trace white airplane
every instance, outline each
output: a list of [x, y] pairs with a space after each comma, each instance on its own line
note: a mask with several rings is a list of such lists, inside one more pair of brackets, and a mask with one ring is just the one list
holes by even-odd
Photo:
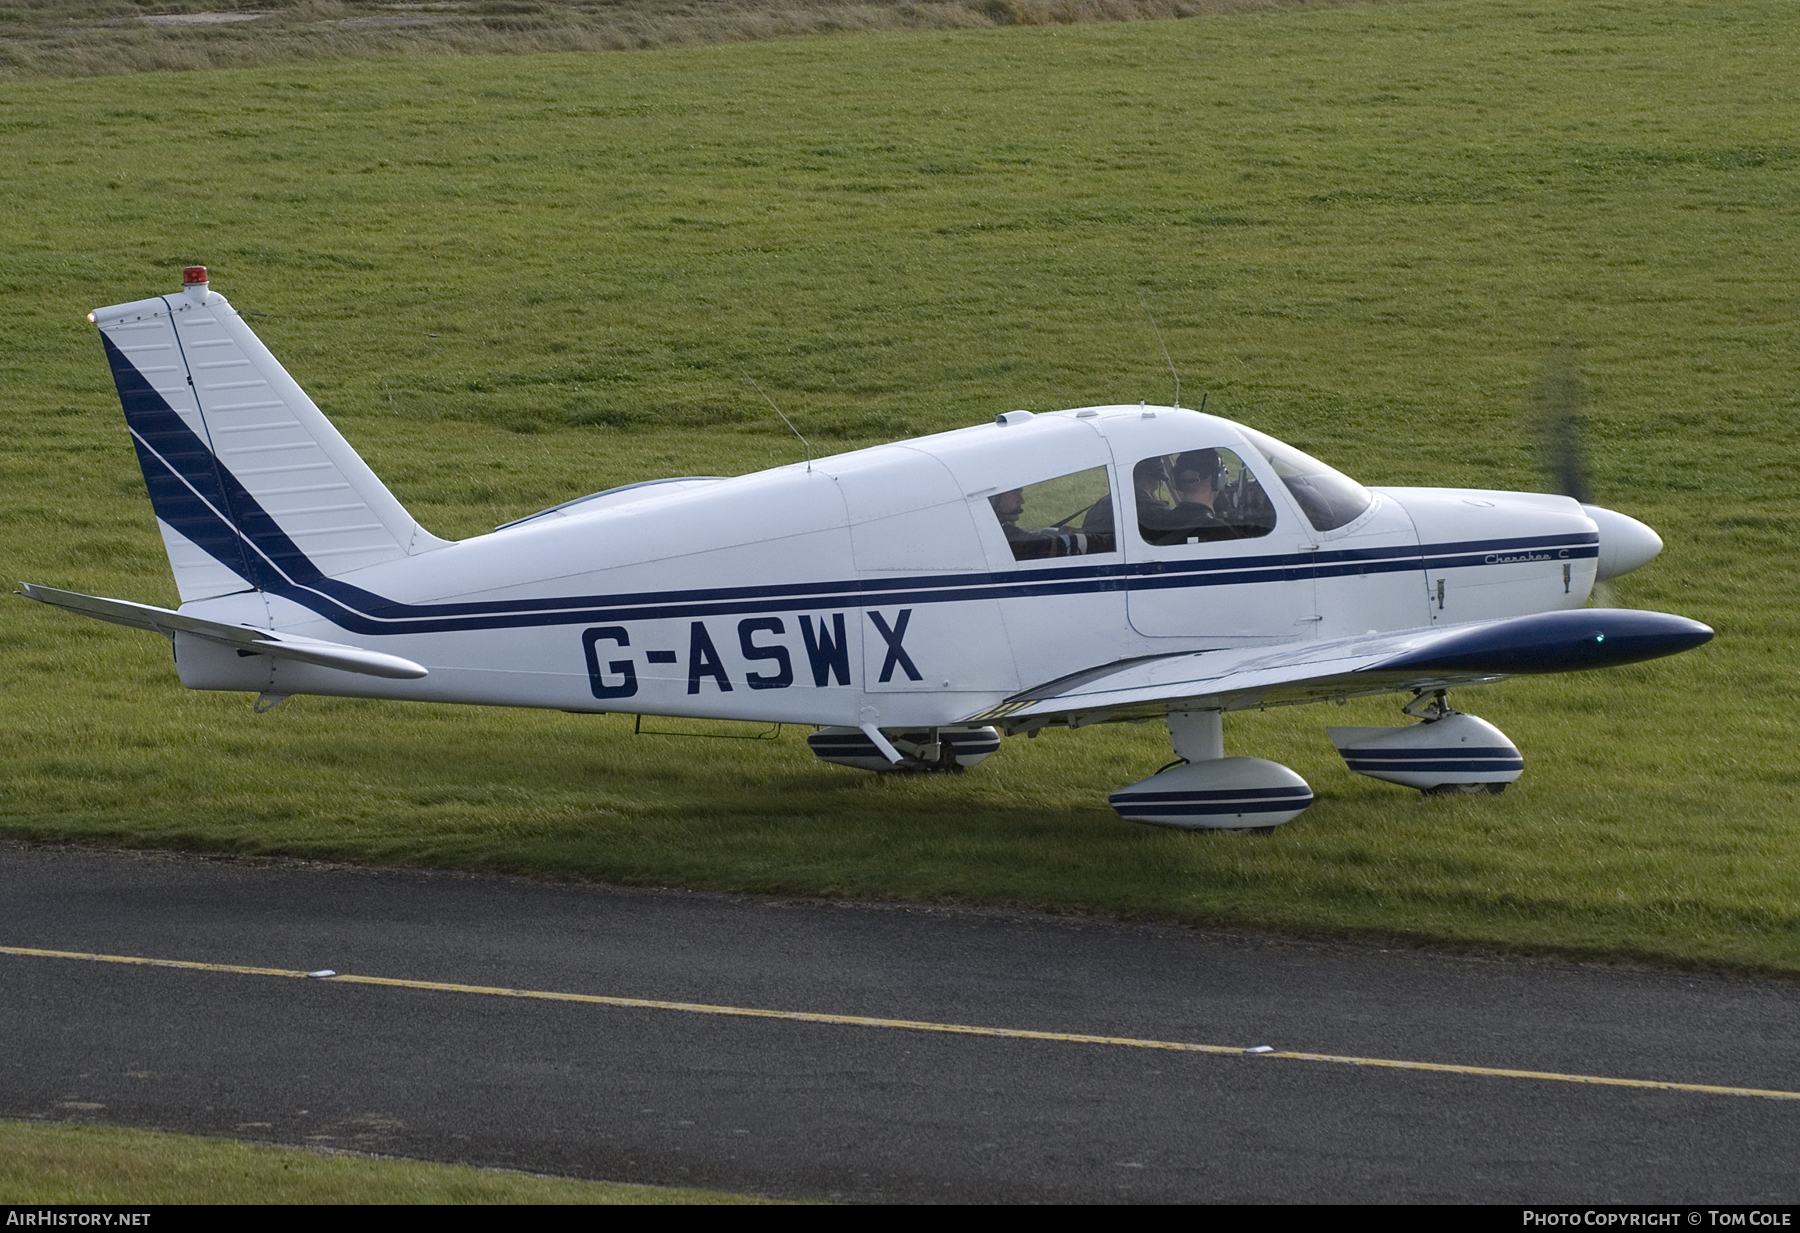
[[1313, 794], [1299, 774], [1271, 760], [1224, 756], [1222, 716], [1230, 711], [1387, 693], [1411, 694], [1409, 726], [1328, 729], [1351, 770], [1426, 791], [1498, 791], [1522, 772], [1520, 752], [1493, 725], [1449, 707], [1447, 689], [1517, 675], [1601, 668], [1676, 653], [1708, 641], [1711, 629], [1676, 615], [1583, 607], [1595, 584], [1646, 564], [1663, 546], [1652, 529], [1622, 514], [1561, 496], [1457, 489], [1366, 488], [1298, 450], [1235, 422], [1178, 408], [1135, 405], [1001, 414], [991, 423], [733, 478], [693, 477], [637, 483], [576, 499], [458, 543], [430, 535], [409, 514], [195, 266], [181, 292], [93, 311], [182, 599], [179, 611], [21, 583], [28, 598], [170, 637], [181, 682], [191, 689], [251, 691], [260, 711], [295, 693], [816, 725], [808, 743], [822, 760], [870, 769], [961, 770], [991, 755], [1004, 735], [1165, 718], [1178, 763], [1110, 796], [1122, 817], [1177, 827], [1266, 831], [1305, 810]]

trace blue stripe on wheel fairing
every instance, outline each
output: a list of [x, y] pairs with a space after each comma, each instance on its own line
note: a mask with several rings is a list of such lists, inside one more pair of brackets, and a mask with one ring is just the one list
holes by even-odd
[[[878, 751], [873, 742], [860, 733], [846, 735], [815, 733], [805, 738], [810, 747], [820, 751], [871, 753]], [[981, 738], [958, 734], [940, 734], [940, 742], [951, 746], [959, 752], [991, 752], [998, 749], [1000, 742], [998, 736]], [[890, 729], [886, 733], [895, 739], [922, 743], [927, 733], [919, 731], [908, 732]]]
[[1349, 769], [1359, 773], [1382, 771], [1401, 773], [1429, 771], [1507, 771], [1524, 769], [1521, 756], [1508, 759], [1461, 759], [1451, 758], [1397, 762], [1389, 762], [1378, 760], [1345, 760]]
[[1196, 789], [1172, 789], [1152, 791], [1137, 791], [1126, 789], [1113, 793], [1109, 799], [1130, 801], [1134, 803], [1224, 801], [1310, 799], [1312, 795], [1310, 788], [1302, 786], [1280, 786], [1282, 787], [1202, 790]]
[[1283, 799], [1248, 799], [1210, 801], [1184, 800], [1152, 801], [1139, 794], [1116, 793], [1109, 796], [1109, 804], [1122, 816], [1128, 817], [1145, 815], [1176, 816], [1203, 816], [1288, 813], [1295, 812], [1309, 805], [1313, 798], [1309, 791], [1302, 795], [1290, 796]]
[[773, 612], [825, 605], [912, 604], [1242, 584], [1421, 569], [1425, 563], [1480, 563], [1484, 555], [1540, 549], [1566, 552], [1571, 560], [1598, 556], [1597, 536], [1592, 533], [1461, 542], [1428, 546], [1331, 550], [1208, 561], [1068, 566], [1017, 572], [868, 579], [616, 595], [593, 595], [415, 605], [401, 603], [325, 576], [103, 333], [102, 337], [157, 516], [255, 588], [295, 601], [349, 631], [367, 634], [409, 634]]
[[1124, 818], [1149, 815], [1162, 816], [1254, 816], [1290, 812], [1291, 805], [1270, 805], [1258, 807], [1242, 807], [1229, 804], [1187, 807], [1167, 805], [1151, 807], [1136, 807], [1114, 803], [1112, 807]]
[[1412, 760], [1453, 757], [1506, 758], [1519, 756], [1518, 750], [1512, 746], [1478, 747], [1456, 745], [1443, 747], [1423, 748], [1399, 748], [1389, 749], [1378, 746], [1351, 747], [1340, 751], [1346, 759], [1360, 759], [1375, 758], [1391, 760]]
[[1442, 769], [1449, 760], [1469, 765], [1479, 763], [1499, 766], [1510, 763], [1522, 766], [1522, 755], [1515, 749], [1477, 749], [1451, 747], [1436, 749], [1404, 750], [1369, 749], [1340, 751], [1347, 765], [1353, 769], [1373, 768], [1398, 769], [1414, 766]]

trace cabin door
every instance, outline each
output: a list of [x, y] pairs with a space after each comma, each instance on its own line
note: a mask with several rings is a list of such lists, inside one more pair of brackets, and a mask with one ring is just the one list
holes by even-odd
[[1118, 529], [1127, 567], [1129, 623], [1138, 634], [1202, 642], [1219, 647], [1317, 637], [1319, 624], [1314, 573], [1317, 540], [1278, 487], [1265, 459], [1235, 436], [1193, 416], [1147, 413], [1140, 419], [1108, 420], [1105, 428], [1117, 472], [1122, 525]]

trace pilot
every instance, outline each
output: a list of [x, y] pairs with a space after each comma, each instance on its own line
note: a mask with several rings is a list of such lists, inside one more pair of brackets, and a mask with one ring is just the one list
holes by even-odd
[[1223, 468], [1216, 449], [1206, 449], [1185, 452], [1178, 457], [1171, 476], [1171, 488], [1178, 500], [1173, 513], [1177, 515], [1178, 525], [1196, 526], [1223, 525], [1214, 508], [1218, 500]]
[[1169, 471], [1169, 484], [1178, 502], [1174, 508], [1146, 510], [1140, 503], [1140, 520], [1146, 542], [1162, 545], [1212, 541], [1232, 537], [1233, 530], [1215, 511], [1222, 485], [1223, 469], [1217, 450], [1203, 449], [1181, 453]]
[[1025, 560], [1085, 554], [1089, 549], [1089, 534], [1058, 527], [1029, 530], [1019, 527], [1018, 522], [1024, 511], [1025, 500], [1023, 488], [1001, 492], [989, 499], [1016, 560]]

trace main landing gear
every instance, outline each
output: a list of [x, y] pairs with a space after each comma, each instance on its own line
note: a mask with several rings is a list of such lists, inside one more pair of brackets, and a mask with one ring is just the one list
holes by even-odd
[[1267, 833], [1296, 816], [1312, 803], [1313, 793], [1303, 778], [1285, 765], [1263, 759], [1223, 756], [1221, 711], [1169, 712], [1169, 731], [1175, 752], [1183, 761], [1139, 782], [1112, 793], [1108, 800], [1121, 816], [1131, 820], [1185, 829], [1252, 830]]
[[1000, 734], [995, 728], [962, 726], [911, 730], [884, 730], [883, 735], [903, 760], [892, 762], [864, 730], [848, 727], [825, 727], [806, 739], [814, 754], [823, 761], [883, 773], [957, 773], [977, 765], [999, 748]]

